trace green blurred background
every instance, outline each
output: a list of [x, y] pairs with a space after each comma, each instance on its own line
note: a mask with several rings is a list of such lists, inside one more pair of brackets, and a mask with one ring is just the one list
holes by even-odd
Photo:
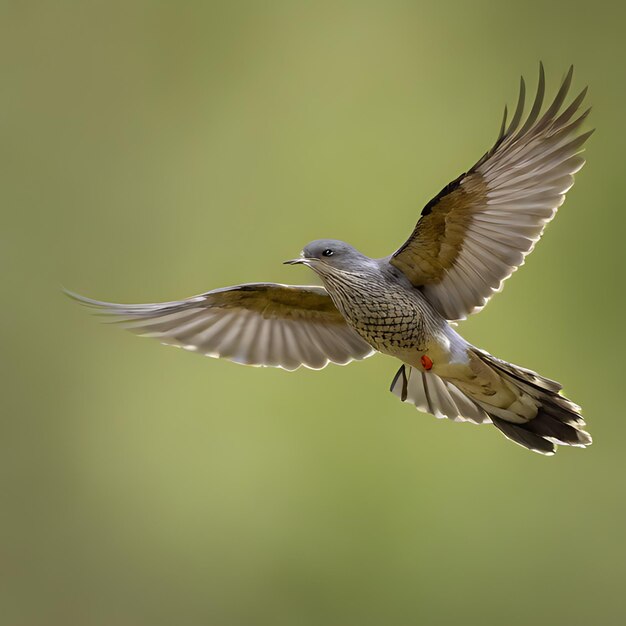
[[[504, 2], [1, 2], [1, 249], [4, 301], [0, 314], [2, 402], [0, 624], [21, 626], [192, 626], [297, 626], [447, 624], [624, 624], [626, 562], [625, 441], [622, 312], [624, 304], [624, 7], [612, 2], [510, 2]], [[319, 372], [260, 370], [204, 359], [100, 325], [59, 293], [61, 284], [88, 295], [116, 301], [155, 301], [181, 298], [216, 287], [251, 281], [312, 282], [306, 269], [281, 266], [314, 237], [342, 237], [372, 256], [390, 253], [408, 236], [424, 203], [487, 150], [497, 133], [504, 102], [514, 104], [520, 72], [534, 89], [539, 58], [546, 64], [551, 94], [571, 63], [576, 64], [575, 90], [589, 83], [595, 133], [587, 149], [588, 164], [538, 249], [483, 313], [460, 326], [464, 337], [497, 355], [557, 379], [583, 408], [596, 442], [590, 450], [563, 449], [550, 460], [508, 443], [495, 429], [438, 421], [401, 404], [387, 389], [397, 365], [386, 356]]]

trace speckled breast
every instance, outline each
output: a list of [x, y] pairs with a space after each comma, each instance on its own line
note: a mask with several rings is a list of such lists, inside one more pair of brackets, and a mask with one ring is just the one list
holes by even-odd
[[426, 342], [426, 329], [425, 318], [420, 309], [418, 299], [403, 289], [386, 281], [376, 281], [371, 279], [354, 281], [334, 278], [324, 281], [331, 297], [350, 325], [371, 345], [379, 351], [393, 354], [402, 350], [423, 348]]

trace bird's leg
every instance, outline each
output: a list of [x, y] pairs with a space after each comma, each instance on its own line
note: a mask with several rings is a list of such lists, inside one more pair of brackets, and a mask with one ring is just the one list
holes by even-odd
[[399, 377], [402, 376], [402, 388], [400, 397], [402, 402], [406, 401], [408, 394], [408, 379], [406, 373], [405, 365], [403, 364], [399, 369], [393, 379], [390, 389], [392, 392], [397, 382]]
[[402, 387], [402, 393], [401, 398], [402, 402], [406, 401], [408, 393], [408, 380], [407, 378], [405, 365], [402, 365], [401, 369], [402, 381], [403, 386]]

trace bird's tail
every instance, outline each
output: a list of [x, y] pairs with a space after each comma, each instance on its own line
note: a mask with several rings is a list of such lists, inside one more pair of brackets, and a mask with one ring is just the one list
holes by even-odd
[[[476, 424], [493, 423], [507, 438], [524, 447], [542, 454], [551, 455], [555, 453], [557, 445], [584, 447], [593, 443], [590, 435], [581, 428], [585, 425], [578, 406], [560, 394], [561, 385], [532, 371], [500, 360], [477, 348], [471, 348], [472, 369], [480, 371], [477, 379], [485, 380], [481, 373], [495, 381], [494, 387], [502, 390], [491, 397], [493, 390], [475, 387], [476, 383], [442, 378], [430, 371], [423, 371], [407, 365], [402, 365], [391, 384], [391, 391], [403, 401], [412, 403], [419, 409], [441, 418], [447, 418], [456, 421], [468, 421]], [[501, 401], [504, 396], [508, 398], [506, 402]]]

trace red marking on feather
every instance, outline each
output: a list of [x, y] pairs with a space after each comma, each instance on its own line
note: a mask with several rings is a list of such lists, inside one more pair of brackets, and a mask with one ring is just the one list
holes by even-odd
[[432, 360], [429, 356], [425, 355], [424, 354], [421, 358], [421, 363], [424, 368], [424, 369], [428, 371], [432, 369], [433, 365], [433, 361]]

